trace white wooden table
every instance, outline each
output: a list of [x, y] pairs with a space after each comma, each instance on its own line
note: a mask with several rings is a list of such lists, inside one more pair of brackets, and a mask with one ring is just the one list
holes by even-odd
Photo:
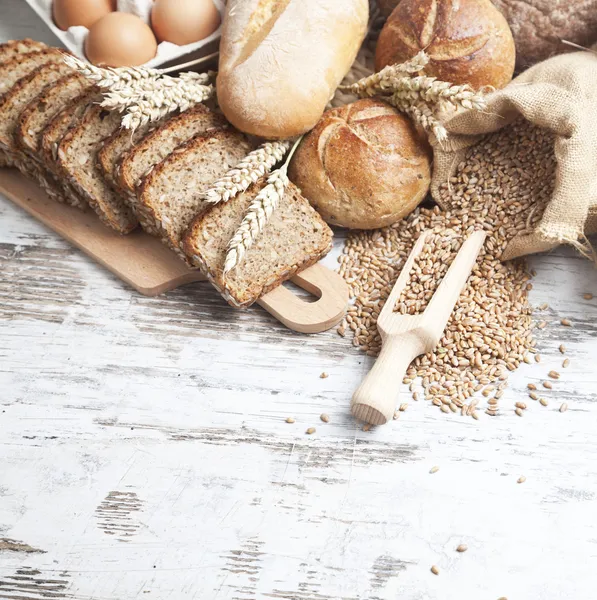
[[[597, 300], [583, 301], [583, 292], [597, 293], [597, 270], [567, 249], [531, 260], [538, 273], [532, 293], [533, 303], [549, 302], [548, 327], [540, 333], [541, 365], [525, 366], [513, 375], [501, 417], [474, 420], [441, 413], [425, 402], [411, 402], [398, 421], [366, 433], [347, 414], [350, 395], [372, 363], [333, 332], [310, 337], [289, 332], [259, 308], [236, 313], [206, 284], [197, 284], [151, 300], [137, 294], [1, 197], [0, 202], [0, 599], [68, 598], [106, 600], [252, 599], [324, 600], [329, 599], [466, 600], [595, 600], [597, 582]], [[30, 36], [51, 43], [53, 39], [21, 0], [1, 0], [0, 39]], [[541, 380], [552, 367], [564, 372], [545, 409], [526, 397], [526, 383]], [[522, 419], [509, 409], [519, 399], [530, 408]], [[571, 366], [563, 370], [558, 345], [566, 343]], [[557, 325], [564, 315], [574, 322], [572, 329]], [[469, 545], [466, 554], [454, 552], [460, 542]], [[557, 408], [566, 400], [570, 409], [561, 415]], [[328, 425], [318, 419], [323, 411], [331, 417]], [[303, 433], [311, 425], [318, 429], [312, 437]]]

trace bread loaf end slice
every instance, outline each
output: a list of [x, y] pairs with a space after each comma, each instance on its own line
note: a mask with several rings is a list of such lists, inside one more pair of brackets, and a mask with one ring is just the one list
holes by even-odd
[[294, 184], [290, 183], [285, 194], [264, 229], [248, 251], [240, 265], [224, 276], [223, 271], [229, 241], [235, 234], [247, 212], [249, 205], [266, 183], [263, 179], [254, 184], [244, 193], [225, 203], [221, 203], [195, 219], [184, 237], [184, 250], [194, 265], [201, 269], [230, 305], [240, 308], [249, 306], [262, 296], [304, 269], [316, 263], [329, 252], [332, 246], [333, 233], [317, 212], [313, 209]]
[[45, 64], [52, 63], [63, 63], [65, 52], [54, 48], [48, 48], [38, 51], [21, 54], [1, 64], [0, 65], [0, 95], [5, 94], [19, 80]]
[[109, 186], [96, 164], [97, 154], [102, 141], [121, 127], [121, 114], [115, 110], [111, 112], [97, 105], [92, 105], [86, 111], [80, 122], [65, 135], [58, 148], [58, 162], [62, 171], [72, 185], [88, 202], [105, 224], [122, 234], [129, 233], [139, 224], [131, 210], [125, 203], [122, 197]]
[[144, 228], [149, 232], [159, 236], [167, 244], [186, 260], [185, 256], [180, 247], [183, 235], [194, 218], [209, 207], [201, 195], [209, 186], [233, 167], [252, 150], [252, 146], [245, 135], [235, 130], [229, 129], [197, 136], [174, 151], [171, 155], [156, 166], [144, 179], [139, 188], [137, 212]]

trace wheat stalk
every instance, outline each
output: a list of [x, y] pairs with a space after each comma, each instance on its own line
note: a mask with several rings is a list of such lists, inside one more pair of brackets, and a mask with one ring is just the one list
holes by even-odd
[[414, 57], [405, 63], [400, 64], [388, 65], [380, 71], [362, 79], [350, 85], [340, 86], [341, 90], [355, 94], [361, 97], [371, 97], [394, 92], [394, 82], [406, 75], [420, 73], [426, 67], [430, 60], [427, 54], [423, 50]]
[[114, 68], [110, 67], [106, 68], [98, 67], [81, 60], [74, 56], [69, 54], [64, 54], [64, 60], [66, 64], [102, 88], [107, 88], [115, 90], [130, 86], [136, 82], [154, 80], [161, 76], [160, 70], [141, 67], [124, 67]]
[[280, 201], [284, 196], [289, 183], [287, 172], [290, 161], [302, 138], [301, 136], [295, 143], [288, 155], [284, 164], [278, 169], [271, 173], [267, 180], [267, 184], [252, 201], [240, 226], [229, 243], [223, 271], [224, 276], [240, 264], [248, 251], [265, 227]]
[[270, 172], [274, 165], [282, 160], [290, 145], [290, 141], [284, 141], [266, 142], [250, 153], [231, 170], [213, 184], [204, 194], [204, 199], [208, 202], [214, 204], [228, 201], [248, 189], [250, 185]]
[[185, 73], [176, 78], [166, 75], [162, 70], [139, 67], [103, 68], [94, 66], [69, 55], [65, 55], [65, 62], [105, 90], [101, 106], [109, 110], [118, 110], [125, 113], [122, 119], [122, 126], [133, 131], [143, 125], [160, 119], [177, 109], [183, 112], [196, 104], [204, 101], [214, 95], [216, 89], [209, 82], [214, 76], [213, 72], [200, 74], [191, 72]]
[[444, 142], [448, 137], [446, 129], [434, 114], [430, 107], [422, 101], [413, 101], [410, 99], [406, 100], [398, 96], [394, 95], [386, 100], [400, 111], [410, 116], [414, 121], [420, 125], [427, 131], [434, 134], [437, 139], [440, 143]]

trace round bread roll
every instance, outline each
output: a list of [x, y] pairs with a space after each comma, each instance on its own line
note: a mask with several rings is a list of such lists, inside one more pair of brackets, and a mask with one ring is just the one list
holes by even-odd
[[377, 4], [381, 12], [384, 17], [388, 17], [398, 4], [401, 0], [377, 0]]
[[404, 62], [424, 49], [431, 59], [425, 70], [426, 74], [454, 84], [468, 84], [476, 90], [489, 86], [499, 89], [504, 87], [512, 80], [515, 64], [515, 50], [514, 41], [506, 19], [495, 7], [490, 0], [402, 0], [388, 19], [380, 35], [376, 51], [376, 69], [380, 70], [387, 65]]
[[571, 50], [560, 42], [564, 39], [588, 47], [597, 42], [597, 2], [593, 0], [567, 0], [563, 2], [555, 2], [551, 0], [519, 0], [515, 2], [508, 0], [493, 0], [494, 4], [505, 16], [512, 30], [516, 45], [517, 57], [517, 69], [522, 70], [550, 57]]
[[365, 99], [326, 112], [316, 126], [305, 138], [297, 150], [289, 169], [289, 178], [301, 189], [303, 194], [329, 224], [355, 229], [372, 229], [391, 225], [408, 214], [426, 197], [430, 184], [430, 164], [431, 152], [426, 140], [409, 119], [384, 102], [374, 99]]

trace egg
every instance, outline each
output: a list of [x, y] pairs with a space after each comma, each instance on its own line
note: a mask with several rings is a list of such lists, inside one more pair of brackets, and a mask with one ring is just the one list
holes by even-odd
[[72, 26], [83, 26], [89, 28], [101, 18], [107, 14], [116, 10], [116, 0], [54, 0], [52, 7], [53, 17], [56, 24], [60, 29], [65, 31]]
[[221, 19], [219, 11], [214, 4], [213, 0], [155, 0], [151, 14], [152, 27], [159, 41], [167, 41], [179, 45], [184, 45], [199, 41], [207, 37], [219, 27]]
[[155, 57], [157, 50], [157, 41], [151, 29], [138, 17], [129, 13], [113, 12], [99, 19], [91, 28], [85, 42], [85, 54], [92, 64], [116, 67], [123, 66], [136, 66], [144, 64]]

